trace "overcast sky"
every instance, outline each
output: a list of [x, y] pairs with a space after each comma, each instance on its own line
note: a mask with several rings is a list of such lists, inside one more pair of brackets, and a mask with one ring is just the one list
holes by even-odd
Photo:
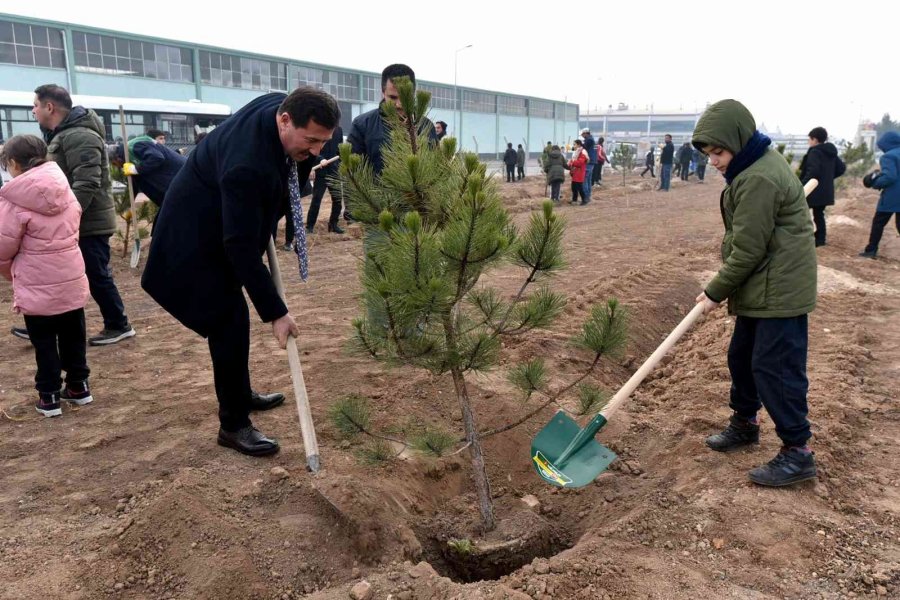
[[[900, 85], [893, 42], [900, 19], [900, 2], [853, 0], [828, 7], [821, 1], [692, 2], [688, 0], [613, 2], [495, 2], [460, 0], [449, 2], [292, 2], [260, 0], [250, 3], [217, 3], [164, 0], [125, 5], [103, 0], [81, 0], [77, 2], [16, 5], [15, 14], [51, 19], [378, 72], [391, 62], [407, 62], [421, 79], [453, 84], [454, 60], [457, 56], [459, 85], [565, 100], [600, 109], [623, 102], [634, 108], [702, 108], [709, 102], [728, 97], [740, 99], [768, 129], [801, 135], [821, 124], [835, 137], [852, 138], [860, 116], [878, 121], [885, 112], [900, 119]], [[393, 6], [389, 14], [378, 9]]]

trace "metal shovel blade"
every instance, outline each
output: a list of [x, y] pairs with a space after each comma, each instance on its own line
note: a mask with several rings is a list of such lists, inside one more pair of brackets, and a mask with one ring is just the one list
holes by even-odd
[[139, 264], [141, 252], [140, 240], [135, 240], [131, 255], [130, 264], [130, 268], [136, 268]]
[[531, 449], [532, 462], [538, 474], [547, 482], [558, 487], [578, 488], [589, 484], [615, 460], [616, 454], [593, 439], [593, 435], [599, 427], [585, 440], [585, 431], [591, 429], [590, 425], [584, 429], [561, 410], [550, 421], [533, 439]]

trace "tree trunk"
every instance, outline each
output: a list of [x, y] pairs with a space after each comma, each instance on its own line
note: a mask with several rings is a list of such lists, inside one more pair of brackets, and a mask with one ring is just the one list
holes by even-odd
[[495, 526], [490, 487], [485, 468], [485, 464], [480, 439], [469, 399], [465, 380], [461, 371], [456, 368], [452, 368], [452, 375], [458, 400], [461, 408], [466, 437], [468, 443], [479, 508], [485, 531], [492, 531]]

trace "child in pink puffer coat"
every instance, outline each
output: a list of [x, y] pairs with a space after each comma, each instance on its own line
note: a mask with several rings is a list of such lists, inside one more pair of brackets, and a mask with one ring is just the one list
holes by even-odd
[[[39, 396], [36, 406], [38, 412], [48, 417], [61, 415], [61, 398], [78, 406], [92, 402], [88, 382], [89, 370], [86, 359], [86, 338], [84, 308], [89, 294], [84, 262], [78, 243], [81, 208], [64, 174], [55, 162], [46, 160], [47, 146], [39, 137], [19, 134], [10, 139], [3, 147], [0, 162], [14, 178], [0, 189], [0, 275], [12, 281], [15, 312], [23, 313], [30, 338], [35, 350], [37, 369], [35, 380]], [[66, 373], [66, 388], [61, 390], [63, 369]]]

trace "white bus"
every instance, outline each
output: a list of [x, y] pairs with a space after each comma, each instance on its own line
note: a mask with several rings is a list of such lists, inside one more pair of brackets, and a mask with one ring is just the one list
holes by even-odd
[[[228, 105], [190, 101], [175, 101], [141, 98], [123, 98], [80, 95], [72, 95], [73, 105], [81, 105], [95, 111], [105, 123], [107, 142], [111, 143], [122, 137], [118, 109], [121, 104], [125, 111], [127, 138], [143, 134], [149, 129], [157, 129], [167, 133], [167, 145], [177, 148], [193, 146], [198, 134], [210, 131], [232, 114]], [[33, 106], [33, 92], [0, 91], [0, 139], [8, 139], [17, 134], [41, 135], [39, 127], [31, 111]]]

